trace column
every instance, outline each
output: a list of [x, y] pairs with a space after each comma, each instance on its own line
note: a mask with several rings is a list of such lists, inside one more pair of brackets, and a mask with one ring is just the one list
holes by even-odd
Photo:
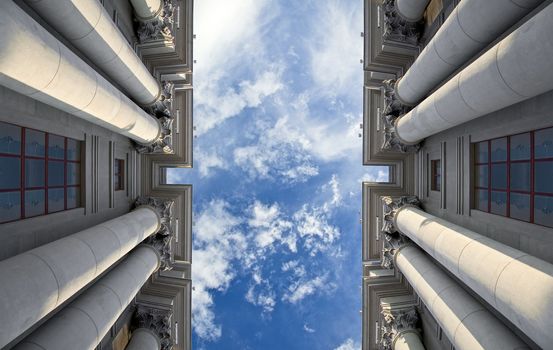
[[[453, 11], [439, 30], [396, 86], [397, 95], [406, 105], [415, 105], [440, 83], [519, 20], [540, 4], [543, 0], [518, 1], [514, 0], [463, 0]], [[421, 15], [428, 1], [396, 0], [396, 4], [399, 13], [405, 17]]]
[[132, 332], [132, 336], [130, 341], [125, 350], [161, 350], [161, 344], [159, 339], [157, 335], [152, 331], [148, 329], [144, 328], [139, 328]]
[[425, 10], [430, 0], [395, 0], [395, 5], [399, 14], [407, 21], [412, 22], [416, 22], [422, 19]]
[[9, 301], [0, 304], [0, 348], [8, 344], [100, 275], [141, 242], [156, 232], [172, 232], [169, 226], [173, 201], [158, 201], [157, 205], [141, 206], [127, 214], [23, 253], [0, 262], [0, 300]]
[[[134, 317], [133, 322], [137, 330], [143, 330], [149, 332], [149, 336], [145, 334], [139, 335], [140, 339], [147, 338], [147, 344], [141, 344], [142, 341], [132, 341], [127, 348], [129, 350], [143, 350], [153, 349], [152, 347], [154, 338], [156, 339], [157, 349], [166, 350], [172, 350], [175, 344], [173, 339], [175, 335], [172, 331], [173, 319], [173, 309], [162, 309], [157, 305], [153, 306], [148, 304], [138, 303]], [[135, 335], [133, 331], [133, 339]]]
[[553, 319], [551, 315], [553, 311], [553, 265], [523, 252], [488, 238], [475, 232], [429, 214], [412, 205], [403, 205], [386, 197], [385, 202], [387, 206], [385, 220], [396, 230], [402, 233], [418, 245], [522, 331], [539, 346], [547, 349], [553, 342]]
[[458, 284], [437, 266], [415, 245], [409, 244], [399, 249], [395, 256], [395, 265], [409, 282], [420, 298], [432, 314], [456, 349], [463, 350], [520, 350], [529, 348], [502, 323], [470, 295]]
[[[553, 34], [553, 20], [553, 4], [550, 4], [540, 12], [472, 63], [407, 114], [396, 120], [395, 133], [403, 143], [417, 143], [429, 136], [509, 106], [553, 89], [553, 74], [543, 74], [553, 71]], [[433, 69], [434, 64], [429, 63], [427, 67]]]
[[131, 0], [139, 25], [137, 29], [137, 35], [140, 43], [143, 44], [156, 41], [165, 41], [174, 44], [174, 31], [173, 27], [174, 21], [173, 15], [176, 7], [173, 0]]
[[158, 16], [162, 9], [162, 4], [161, 0], [130, 0], [133, 7], [135, 11], [136, 16], [139, 21], [146, 21], [151, 20]]
[[[158, 82], [150, 73], [124, 37], [100, 2], [96, 0], [82, 0], [78, 1], [62, 0], [24, 0], [27, 4], [35, 10], [45, 21], [83, 53], [96, 65], [125, 90], [136, 103], [142, 106], [152, 105], [160, 95], [160, 86]], [[160, 4], [159, 0], [157, 4], [159, 9]]]
[[414, 306], [408, 307], [395, 307], [385, 301], [396, 297], [391, 297], [381, 299], [381, 306], [384, 323], [382, 327], [382, 334], [380, 342], [380, 349], [385, 350], [425, 350], [419, 335], [417, 325], [419, 322], [418, 312]]
[[159, 256], [156, 249], [145, 244], [135, 249], [125, 259], [106, 275], [96, 282], [93, 285], [27, 337], [13, 349], [18, 350], [94, 350], [126, 308], [132, 301], [143, 285], [159, 266]]
[[0, 84], [18, 92], [90, 122], [130, 138], [141, 144], [152, 144], [162, 137], [163, 131], [159, 121], [146, 113], [32, 19], [12, 1], [2, 1], [0, 5], [0, 31], [5, 34], [0, 36]]

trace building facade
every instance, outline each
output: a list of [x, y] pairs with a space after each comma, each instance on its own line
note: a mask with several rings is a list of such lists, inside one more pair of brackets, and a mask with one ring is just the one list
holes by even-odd
[[382, 183], [363, 182], [363, 291], [362, 295], [363, 349], [553, 349], [553, 222], [553, 77], [550, 73], [553, 68], [553, 1], [481, 0], [365, 0], [363, 165], [387, 165], [391, 171], [389, 181]]
[[192, 34], [193, 0], [8, 0], [0, 3], [0, 27], [4, 35], [0, 42], [0, 322], [0, 349], [136, 349], [191, 349], [191, 267], [192, 189], [190, 185], [169, 185], [165, 180], [166, 167], [192, 167]]

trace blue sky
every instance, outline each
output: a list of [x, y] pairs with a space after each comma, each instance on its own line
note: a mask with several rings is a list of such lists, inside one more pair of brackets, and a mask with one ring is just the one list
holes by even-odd
[[193, 250], [193, 349], [360, 349], [361, 325], [361, 228], [360, 223], [362, 180], [385, 180], [383, 168], [362, 166], [360, 128], [362, 120], [362, 37], [362, 0], [277, 1], [261, 0], [201, 0], [195, 2], [194, 81], [194, 169], [170, 169], [167, 181], [193, 184], [194, 197]]

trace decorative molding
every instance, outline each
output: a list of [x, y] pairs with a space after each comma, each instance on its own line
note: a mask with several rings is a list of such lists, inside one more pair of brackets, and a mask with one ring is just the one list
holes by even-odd
[[417, 197], [413, 196], [402, 196], [395, 200], [390, 197], [382, 197], [383, 207], [383, 224], [381, 230], [384, 233], [385, 239], [382, 250], [381, 262], [381, 266], [388, 269], [394, 269], [394, 256], [401, 247], [411, 242], [409, 238], [398, 231], [394, 223], [394, 218], [398, 210], [406, 205], [415, 205], [419, 207], [420, 203]]
[[175, 94], [175, 86], [173, 82], [169, 81], [162, 81], [161, 84], [160, 94], [157, 100], [151, 105], [143, 108], [144, 110], [158, 120], [160, 127], [160, 132], [157, 138], [151, 144], [145, 145], [137, 145], [136, 148], [139, 153], [170, 154], [174, 154], [173, 141], [173, 123], [175, 119], [173, 115], [173, 101]]
[[134, 321], [136, 328], [144, 328], [153, 331], [159, 338], [161, 345], [161, 350], [169, 350], [173, 349], [174, 344], [172, 336], [172, 322], [173, 312], [169, 309], [167, 310], [155, 308], [149, 306], [138, 304], [134, 316]]
[[380, 349], [385, 350], [393, 350], [393, 345], [396, 339], [402, 332], [413, 331], [418, 333], [417, 326], [419, 322], [419, 314], [414, 306], [408, 309], [396, 310], [386, 309], [381, 311], [384, 322], [381, 327]]
[[382, 5], [384, 21], [383, 39], [386, 40], [398, 42], [410, 45], [417, 46], [419, 42], [421, 24], [418, 22], [408, 22], [398, 13], [394, 0], [384, 0]]
[[390, 233], [385, 234], [385, 240], [383, 245], [381, 262], [381, 266], [387, 269], [394, 269], [394, 256], [399, 248], [411, 242], [408, 237], [398, 232]]
[[137, 30], [137, 34], [140, 44], [143, 44], [152, 41], [160, 40], [174, 42], [175, 38], [173, 26], [175, 22], [174, 15], [176, 7], [173, 0], [163, 0], [162, 8], [159, 15], [150, 20], [140, 21]]
[[174, 96], [175, 88], [174, 82], [167, 80], [162, 80], [160, 86], [160, 94], [157, 100], [151, 105], [144, 108], [146, 112], [158, 119], [160, 119], [164, 117], [168, 118], [173, 119], [172, 108]]

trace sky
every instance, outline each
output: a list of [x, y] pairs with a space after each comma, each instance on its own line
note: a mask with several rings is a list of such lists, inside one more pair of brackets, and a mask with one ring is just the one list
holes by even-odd
[[361, 63], [363, 19], [362, 0], [195, 0], [194, 81], [194, 169], [168, 169], [168, 183], [193, 184], [192, 324], [194, 349], [328, 349], [349, 350], [361, 348], [361, 181], [387, 181], [386, 168], [362, 166], [362, 141], [361, 137], [363, 72]]

